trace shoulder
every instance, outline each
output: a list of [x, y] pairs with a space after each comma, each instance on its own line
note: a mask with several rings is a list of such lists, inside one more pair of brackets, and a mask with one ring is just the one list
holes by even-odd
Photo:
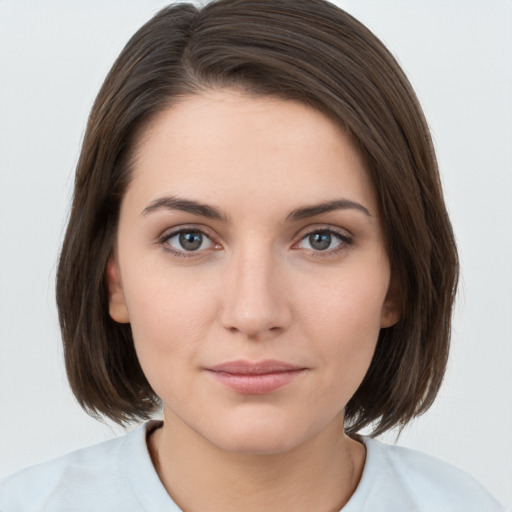
[[385, 499], [392, 504], [392, 508], [385, 508], [395, 512], [412, 510], [420, 512], [435, 510], [441, 512], [469, 512], [474, 511], [505, 512], [505, 508], [498, 503], [486, 489], [467, 473], [439, 459], [415, 450], [396, 446], [387, 445], [375, 440], [364, 438], [364, 442], [367, 448], [367, 460], [361, 483], [366, 499]]
[[0, 481], [0, 510], [7, 512], [22, 511], [93, 510], [95, 504], [103, 503], [108, 508], [108, 503], [113, 503], [122, 492], [129, 494], [130, 488], [128, 480], [124, 478], [121, 457], [125, 449], [141, 444], [139, 438], [144, 439], [144, 425], [127, 435], [103, 442], [97, 445], [78, 450], [50, 461], [30, 467]]

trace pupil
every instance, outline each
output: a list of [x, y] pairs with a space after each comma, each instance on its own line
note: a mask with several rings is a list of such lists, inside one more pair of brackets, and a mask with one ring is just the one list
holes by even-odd
[[309, 240], [311, 247], [317, 250], [325, 250], [330, 246], [331, 242], [331, 235], [328, 233], [314, 233], [309, 236]]
[[199, 249], [202, 243], [202, 234], [198, 232], [185, 232], [180, 234], [179, 239], [180, 244], [185, 250], [192, 251]]

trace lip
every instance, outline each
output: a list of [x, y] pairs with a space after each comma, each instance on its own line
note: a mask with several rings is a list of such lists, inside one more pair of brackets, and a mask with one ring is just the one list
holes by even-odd
[[266, 360], [257, 362], [253, 362], [242, 360], [237, 360], [223, 363], [205, 369], [219, 382], [237, 392], [243, 394], [250, 394], [259, 395], [269, 393], [278, 389], [292, 382], [308, 368], [301, 367], [277, 360]]

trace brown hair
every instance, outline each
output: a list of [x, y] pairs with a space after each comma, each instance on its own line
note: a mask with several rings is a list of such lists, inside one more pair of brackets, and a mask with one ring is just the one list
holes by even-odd
[[95, 417], [105, 416], [121, 424], [137, 419], [148, 419], [161, 405], [141, 370], [134, 348], [130, 326], [116, 323], [109, 316], [105, 269], [114, 245], [121, 201], [130, 179], [132, 155], [142, 130], [156, 115], [183, 96], [218, 87], [237, 87], [252, 95], [266, 95], [305, 102], [331, 118], [346, 130], [364, 157], [378, 197], [392, 271], [400, 289], [403, 316], [395, 326], [381, 330], [374, 358], [364, 381], [346, 406], [346, 432], [353, 433], [370, 424], [375, 435], [406, 423], [429, 408], [438, 392], [445, 370], [449, 346], [452, 307], [458, 276], [458, 259], [452, 230], [445, 207], [430, 132], [413, 90], [395, 59], [370, 31], [348, 14], [325, 0], [217, 0], [199, 9], [190, 4], [174, 4], [160, 11], [131, 38], [108, 74], [91, 112], [77, 169], [72, 209], [58, 267], [57, 298], [69, 384], [82, 407]]

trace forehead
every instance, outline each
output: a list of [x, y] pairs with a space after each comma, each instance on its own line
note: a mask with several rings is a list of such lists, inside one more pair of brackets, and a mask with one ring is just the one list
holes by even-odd
[[371, 210], [375, 209], [374, 191], [362, 158], [344, 130], [320, 112], [299, 102], [268, 97], [253, 97], [237, 91], [223, 89], [185, 97], [168, 109], [158, 114], [140, 138], [135, 158], [134, 173], [127, 195], [134, 191], [147, 202], [162, 194], [192, 196], [211, 203], [236, 199], [252, 203], [261, 196], [271, 196], [282, 205], [292, 208], [298, 204], [325, 200], [340, 196], [368, 203]]

